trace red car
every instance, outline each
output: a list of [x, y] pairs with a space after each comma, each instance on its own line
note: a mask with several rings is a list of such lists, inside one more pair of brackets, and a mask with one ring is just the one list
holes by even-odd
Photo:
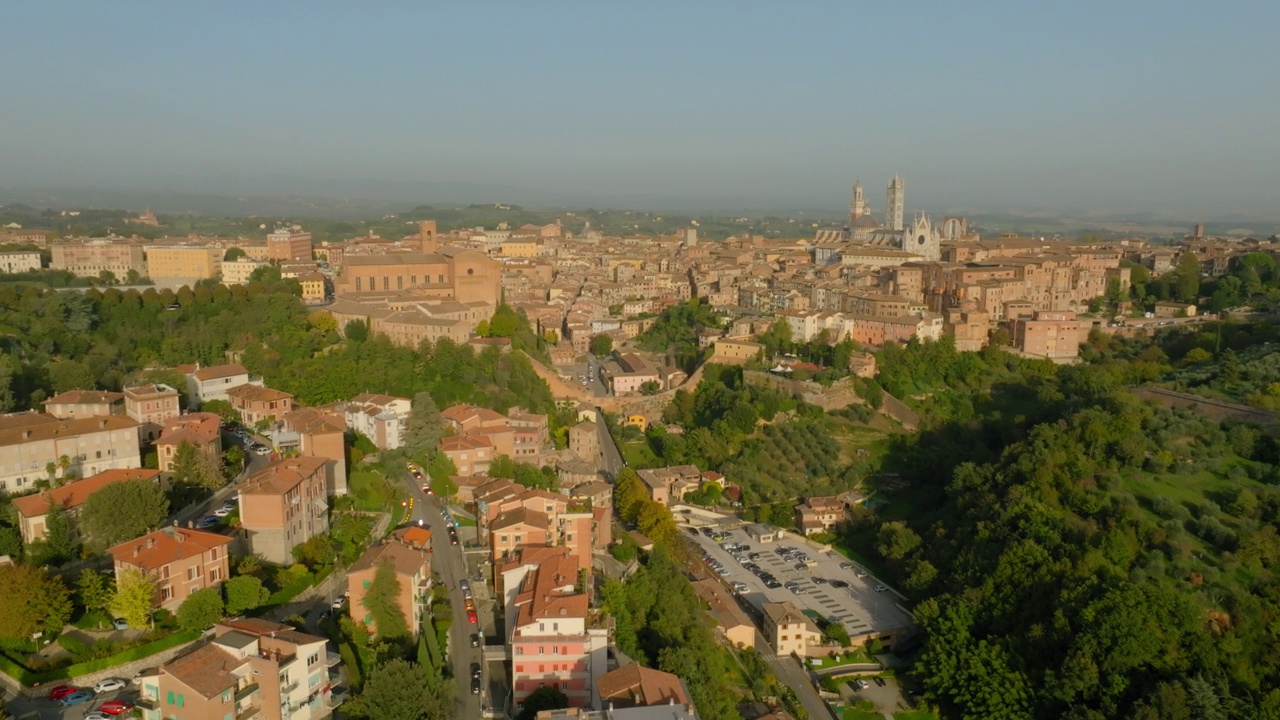
[[48, 697], [53, 700], [58, 700], [78, 690], [76, 686], [60, 685], [53, 688], [50, 692]]
[[471, 610], [473, 611], [468, 611], [468, 622], [471, 624], [478, 624], [478, 619], [475, 611]]
[[98, 710], [109, 715], [122, 715], [131, 711], [135, 706], [122, 700], [112, 700], [102, 704]]

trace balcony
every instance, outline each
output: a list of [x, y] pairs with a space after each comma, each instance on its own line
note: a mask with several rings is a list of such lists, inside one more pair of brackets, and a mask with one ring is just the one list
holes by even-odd
[[251, 683], [238, 690], [235, 695], [236, 703], [259, 692], [259, 684], [255, 682], [256, 683]]
[[342, 660], [338, 653], [328, 652], [326, 654], [326, 663], [327, 667], [331, 668], [341, 664]]
[[281, 696], [287, 696], [293, 693], [299, 687], [300, 681], [294, 681], [286, 685], [282, 686], [280, 690]]
[[255, 718], [261, 717], [261, 709], [255, 706], [253, 707], [248, 707], [238, 714], [236, 716], [235, 720], [251, 720]]

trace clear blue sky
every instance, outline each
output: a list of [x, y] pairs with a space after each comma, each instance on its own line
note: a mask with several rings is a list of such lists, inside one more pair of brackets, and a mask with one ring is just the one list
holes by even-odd
[[875, 210], [883, 207], [884, 184], [897, 171], [906, 179], [908, 209], [1088, 208], [1161, 211], [1280, 212], [1280, 2], [878, 2], [522, 2], [11, 2], [1, 6], [0, 186], [172, 188], [238, 192], [297, 192], [434, 201], [494, 199], [651, 205], [841, 207], [854, 180], [863, 180]]

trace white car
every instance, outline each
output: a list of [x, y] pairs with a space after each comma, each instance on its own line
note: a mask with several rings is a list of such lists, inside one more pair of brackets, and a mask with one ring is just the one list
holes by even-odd
[[213, 515], [220, 517], [225, 517], [231, 513], [231, 509], [225, 507], [221, 507], [213, 512]]
[[260, 456], [269, 454], [271, 451], [269, 447], [263, 446], [258, 446], [254, 451], [254, 453]]
[[886, 592], [889, 588], [882, 584], [877, 584], [873, 589], [877, 592]]
[[112, 716], [100, 711], [94, 711], [84, 716], [83, 720], [115, 720]]
[[98, 682], [93, 689], [95, 693], [104, 693], [113, 692], [124, 689], [129, 684], [125, 680], [118, 678], [107, 678]]

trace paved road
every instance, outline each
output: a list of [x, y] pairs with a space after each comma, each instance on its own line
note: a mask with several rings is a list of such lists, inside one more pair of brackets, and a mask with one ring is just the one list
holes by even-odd
[[469, 575], [462, 545], [451, 545], [438, 498], [425, 494], [416, 480], [406, 472], [403, 480], [414, 503], [411, 520], [420, 521], [432, 532], [433, 553], [432, 566], [441, 583], [448, 588], [453, 617], [447, 648], [440, 648], [446, 653], [457, 687], [457, 698], [455, 704], [455, 718], [481, 718], [481, 706], [490, 700], [487, 690], [488, 678], [482, 683], [482, 695], [471, 695], [470, 667], [472, 663], [482, 663], [482, 648], [471, 648], [470, 635], [478, 629], [477, 625], [469, 623], [464, 598], [458, 582]]
[[807, 710], [810, 720], [829, 720], [834, 716], [810, 681], [807, 671], [801, 667], [798, 661], [791, 657], [776, 657], [763, 637], [757, 632], [756, 645], [780, 682], [794, 691], [802, 706]]
[[602, 412], [596, 411], [596, 420], [599, 436], [599, 445], [601, 449], [601, 455], [598, 461], [599, 467], [606, 473], [611, 480], [616, 478], [618, 473], [624, 465], [624, 461], [609, 431]]

